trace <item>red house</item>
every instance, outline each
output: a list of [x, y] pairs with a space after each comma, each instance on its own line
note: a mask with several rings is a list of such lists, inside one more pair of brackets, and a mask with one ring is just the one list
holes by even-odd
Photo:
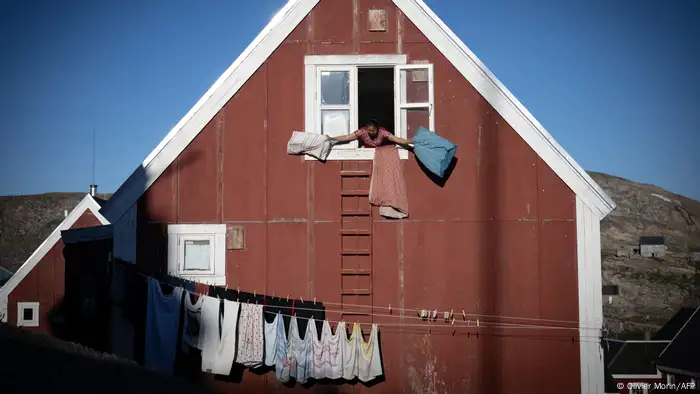
[[[291, 0], [172, 130], [100, 211], [114, 226], [114, 257], [190, 279], [260, 293], [319, 299], [333, 306], [327, 317], [379, 323], [385, 380], [365, 390], [378, 392], [603, 393], [603, 361], [599, 340], [602, 317], [600, 239], [600, 222], [616, 205], [469, 49], [421, 0]], [[383, 219], [367, 200], [374, 150], [353, 145], [335, 148], [326, 162], [286, 154], [286, 145], [293, 131], [340, 134], [351, 132], [372, 115], [397, 136], [412, 137], [419, 124], [458, 144], [458, 159], [446, 182], [435, 182], [423, 172], [411, 152], [400, 151], [410, 207], [408, 219]], [[224, 390], [251, 392], [286, 391], [272, 374], [245, 373], [241, 383], [216, 382]], [[417, 308], [453, 312], [459, 322], [414, 326]], [[185, 258], [185, 245], [197, 245], [201, 253], [191, 261]], [[363, 385], [334, 385], [339, 392], [365, 389]]]
[[50, 313], [60, 304], [64, 296], [64, 259], [63, 252], [64, 244], [60, 235], [63, 230], [83, 228], [110, 224], [99, 212], [104, 201], [87, 193], [79, 204], [71, 211], [59, 225], [38, 247], [10, 279], [0, 289], [0, 321], [23, 327], [29, 330], [52, 335], [53, 333], [49, 318]]

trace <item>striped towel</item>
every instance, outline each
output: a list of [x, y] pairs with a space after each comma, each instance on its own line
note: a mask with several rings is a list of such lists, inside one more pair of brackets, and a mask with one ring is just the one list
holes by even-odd
[[287, 145], [287, 154], [306, 154], [316, 158], [322, 161], [325, 161], [330, 153], [333, 145], [332, 141], [327, 136], [318, 134], [294, 131]]
[[408, 216], [408, 202], [402, 164], [400, 159], [398, 149], [394, 146], [390, 145], [381, 147], [375, 149], [371, 182], [370, 183], [369, 200], [371, 204], [380, 207], [380, 215], [390, 218], [400, 219]]

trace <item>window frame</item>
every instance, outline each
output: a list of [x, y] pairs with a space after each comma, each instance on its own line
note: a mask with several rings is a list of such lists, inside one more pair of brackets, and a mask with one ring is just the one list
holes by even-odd
[[[168, 239], [168, 274], [174, 276], [201, 283], [212, 285], [226, 285], [226, 224], [172, 224], [167, 227]], [[206, 240], [210, 241], [210, 269], [206, 271], [201, 271], [185, 270], [185, 243], [189, 240], [197, 241]]]
[[[17, 305], [18, 309], [17, 322], [17, 327], [39, 327], [39, 314], [40, 302], [18, 302]], [[31, 320], [24, 320], [24, 311], [27, 309], [33, 310], [33, 315]]]
[[[406, 131], [403, 126], [406, 122], [404, 110], [414, 108], [429, 108], [429, 130], [435, 130], [434, 122], [434, 73], [433, 64], [427, 63], [408, 64], [406, 54], [394, 55], [305, 55], [305, 132], [321, 134], [321, 115], [322, 106], [320, 101], [321, 95], [321, 71], [350, 71], [350, 130], [358, 130], [358, 105], [357, 72], [358, 68], [380, 68], [385, 67], [394, 69], [394, 109], [395, 127], [394, 134], [399, 137], [406, 138]], [[404, 89], [401, 85], [400, 80], [401, 71], [425, 68], [428, 72], [429, 96], [429, 103], [402, 103], [401, 99]], [[348, 144], [338, 145], [331, 150], [327, 160], [372, 160], [374, 156], [374, 148], [358, 148], [360, 143], [356, 142]], [[404, 160], [408, 159], [408, 151], [401, 147], [397, 146], [400, 158]], [[305, 160], [319, 160], [308, 155], [304, 155]]]

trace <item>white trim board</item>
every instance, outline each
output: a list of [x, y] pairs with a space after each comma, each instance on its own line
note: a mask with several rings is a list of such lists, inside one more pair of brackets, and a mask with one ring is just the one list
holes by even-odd
[[[555, 140], [546, 130], [466, 46], [428, 7], [422, 0], [392, 0], [395, 4], [460, 72], [526, 142], [587, 205], [598, 219], [602, 219], [615, 208], [615, 204], [610, 198]], [[226, 103], [243, 85], [314, 7], [320, 0], [290, 0], [275, 16], [254, 40], [184, 117], [177, 124], [120, 187], [102, 209], [103, 215], [115, 223], [158, 178]]]
[[39, 246], [25, 262], [0, 290], [0, 300], [2, 300], [10, 294], [16, 287], [31, 271], [61, 238], [61, 232], [71, 228], [76, 221], [80, 218], [82, 214], [88, 210], [92, 212], [102, 225], [110, 225], [109, 221], [99, 212], [100, 206], [89, 193], [81, 201], [70, 213]]
[[603, 350], [599, 341], [592, 341], [590, 337], [598, 337], [601, 333], [603, 317], [602, 308], [602, 284], [600, 238], [600, 221], [592, 209], [591, 210], [578, 195], [576, 201], [577, 249], [578, 286], [579, 316], [580, 327], [579, 332], [581, 390], [581, 394], [596, 394], [604, 392], [604, 367]]
[[611, 376], [615, 379], [624, 379], [628, 380], [635, 379], [661, 379], [662, 375], [660, 371], [658, 370], [657, 369], [657, 373], [653, 375], [643, 374], [611, 374]]

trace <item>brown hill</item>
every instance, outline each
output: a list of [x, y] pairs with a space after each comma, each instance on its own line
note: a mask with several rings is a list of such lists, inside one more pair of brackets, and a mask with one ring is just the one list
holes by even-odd
[[[12, 272], [16, 271], [21, 265], [41, 243], [64, 219], [65, 211], [70, 212], [87, 193], [46, 193], [48, 194], [13, 196], [0, 196], [0, 266], [5, 268]], [[110, 194], [101, 194], [97, 196], [104, 199], [110, 198]]]
[[[698, 272], [692, 259], [693, 251], [700, 251], [700, 202], [672, 193], [653, 185], [642, 184], [613, 176], [591, 172], [591, 176], [611, 197], [618, 206], [601, 224], [602, 237], [603, 283], [618, 285], [620, 294], [609, 305], [606, 296], [604, 300], [604, 314], [606, 322], [612, 332], [622, 331], [627, 334], [647, 330], [655, 331], [684, 304], [696, 305], [698, 293]], [[637, 255], [629, 257], [617, 257], [616, 250], [626, 247], [637, 247], [640, 236], [664, 236], [667, 250], [663, 258], [642, 258]]]

